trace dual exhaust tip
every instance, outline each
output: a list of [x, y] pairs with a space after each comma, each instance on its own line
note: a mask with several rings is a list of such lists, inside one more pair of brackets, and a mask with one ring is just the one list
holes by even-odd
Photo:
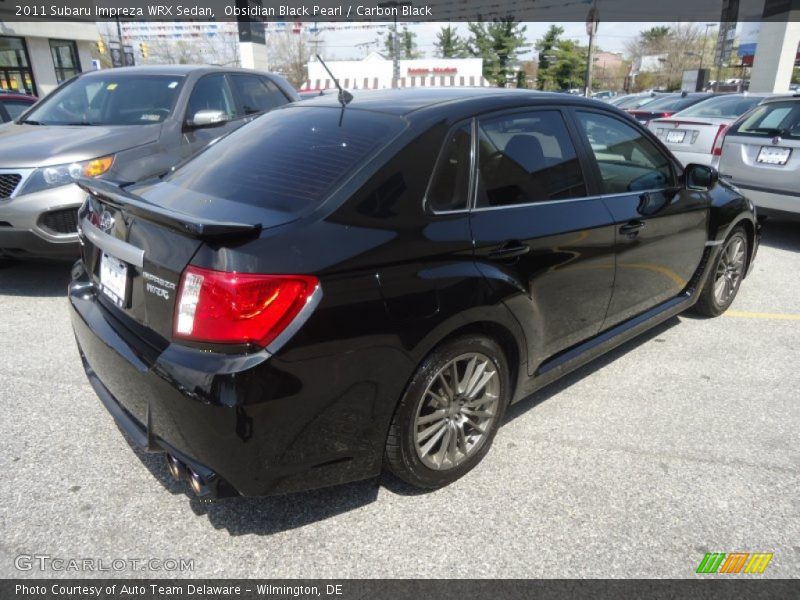
[[204, 477], [171, 454], [166, 454], [166, 460], [168, 469], [172, 477], [177, 481], [181, 481], [188, 479], [192, 491], [198, 496], [208, 496], [211, 492], [208, 483]]

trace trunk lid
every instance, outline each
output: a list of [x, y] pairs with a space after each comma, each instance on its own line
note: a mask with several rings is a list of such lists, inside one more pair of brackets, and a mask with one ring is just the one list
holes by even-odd
[[257, 236], [262, 227], [260, 223], [236, 223], [206, 220], [149, 202], [144, 198], [110, 182], [81, 180], [78, 184], [90, 194], [79, 212], [80, 232], [84, 264], [96, 289], [100, 302], [125, 324], [155, 346], [162, 346], [171, 338], [176, 299], [182, 273], [202, 244], [207, 241], [219, 242]]

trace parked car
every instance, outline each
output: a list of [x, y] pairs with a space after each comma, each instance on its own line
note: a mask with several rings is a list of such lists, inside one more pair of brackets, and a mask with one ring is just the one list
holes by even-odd
[[69, 294], [74, 331], [89, 380], [111, 414], [136, 443], [167, 456], [171, 473], [201, 495], [263, 496], [378, 476], [384, 466], [412, 485], [431, 489], [452, 482], [477, 465], [489, 449], [508, 405], [642, 332], [693, 306], [707, 316], [719, 315], [730, 305], [757, 251], [758, 227], [750, 203], [705, 165], [682, 168], [649, 131], [613, 107], [588, 99], [517, 90], [444, 88], [374, 91], [344, 105], [331, 95], [279, 108], [222, 140], [159, 181], [123, 186], [96, 180], [80, 180], [88, 195], [80, 213], [83, 259], [74, 269]]
[[641, 123], [646, 125], [651, 119], [667, 117], [714, 96], [715, 94], [703, 92], [691, 93], [687, 92], [671, 94], [665, 95], [637, 108], [626, 108], [625, 110]]
[[13, 93], [0, 93], [0, 123], [6, 123], [15, 120], [26, 110], [36, 103], [37, 98], [33, 96]]
[[85, 195], [73, 182], [78, 176], [132, 182], [164, 174], [177, 163], [193, 155], [212, 141], [236, 129], [265, 111], [298, 99], [295, 90], [281, 77], [254, 71], [191, 66], [161, 66], [110, 69], [86, 73], [67, 81], [14, 122], [0, 128], [0, 259], [32, 257], [73, 258], [78, 257], [77, 210]]
[[743, 114], [759, 104], [772, 94], [726, 94], [707, 99], [669, 117], [650, 120], [648, 126], [682, 164], [686, 165], [693, 163], [718, 166], [725, 132], [731, 124]]
[[753, 110], [742, 117], [729, 129], [723, 141], [719, 167], [721, 176], [746, 193], [759, 209], [767, 209], [792, 213], [800, 213], [800, 97], [768, 99]]
[[617, 93], [613, 91], [604, 90], [602, 91], [592, 92], [592, 98], [599, 100], [609, 101], [616, 97]]
[[613, 99], [608, 103], [622, 109], [636, 109], [654, 101], [657, 98], [664, 95], [657, 93], [645, 93], [641, 94], [631, 94]]

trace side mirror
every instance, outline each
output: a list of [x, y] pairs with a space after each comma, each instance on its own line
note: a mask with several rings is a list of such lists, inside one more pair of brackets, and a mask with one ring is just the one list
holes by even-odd
[[228, 115], [224, 112], [220, 110], [201, 110], [194, 114], [193, 118], [187, 122], [187, 126], [194, 128], [202, 128], [213, 127], [222, 125], [228, 121]]
[[715, 186], [719, 179], [719, 174], [716, 168], [711, 166], [696, 164], [689, 164], [684, 171], [684, 176], [686, 187], [691, 190], [705, 191], [709, 191]]

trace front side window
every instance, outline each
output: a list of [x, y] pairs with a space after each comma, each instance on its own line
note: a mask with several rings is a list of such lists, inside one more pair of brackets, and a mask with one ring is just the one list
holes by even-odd
[[675, 186], [675, 177], [669, 158], [663, 153], [647, 138], [633, 127], [615, 118], [596, 113], [578, 112], [578, 121], [590, 144], [599, 169], [604, 194], [612, 194], [659, 189]]
[[209, 110], [222, 111], [230, 119], [234, 118], [236, 112], [233, 97], [224, 74], [216, 74], [203, 77], [197, 82], [189, 100], [187, 118], [191, 120], [197, 112]]
[[471, 146], [472, 138], [470, 125], [464, 125], [448, 138], [435, 172], [427, 195], [428, 203], [431, 209], [438, 212], [461, 210], [466, 209], [468, 204], [468, 194], [471, 158], [472, 151]]
[[163, 122], [170, 115], [182, 81], [181, 77], [145, 75], [115, 75], [113, 70], [96, 75], [84, 75], [66, 84], [42, 100], [26, 117], [25, 122], [34, 122], [46, 125], [143, 125]]
[[245, 115], [262, 113], [287, 103], [287, 99], [277, 87], [270, 81], [257, 76], [234, 74], [231, 77]]
[[535, 202], [586, 197], [587, 191], [577, 156], [560, 111], [544, 110], [479, 120], [478, 155], [479, 168], [476, 207], [508, 206]]
[[59, 84], [76, 75], [81, 72], [76, 43], [74, 41], [58, 40], [49, 40], [50, 48], [57, 80]]

